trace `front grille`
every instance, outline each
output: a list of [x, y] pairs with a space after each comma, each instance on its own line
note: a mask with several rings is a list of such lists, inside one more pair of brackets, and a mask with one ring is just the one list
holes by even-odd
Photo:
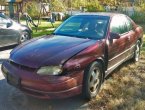
[[16, 63], [12, 61], [9, 61], [10, 64], [14, 66], [23, 70], [31, 71], [35, 71], [37, 69], [35, 68], [34, 68], [22, 65]]

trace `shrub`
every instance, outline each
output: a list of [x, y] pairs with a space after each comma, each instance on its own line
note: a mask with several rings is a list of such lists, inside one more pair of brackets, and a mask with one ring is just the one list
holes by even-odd
[[103, 6], [98, 3], [100, 2], [95, 1], [97, 2], [91, 2], [87, 4], [87, 11], [90, 12], [101, 12], [105, 11], [104, 7]]
[[71, 18], [71, 15], [67, 14], [66, 13], [63, 19], [63, 21], [67, 20], [70, 16]]
[[143, 8], [138, 7], [134, 7], [134, 9], [132, 13], [131, 14], [128, 10], [127, 12], [127, 9], [120, 9], [120, 12], [125, 14], [129, 16], [131, 19], [132, 17], [132, 20], [139, 24], [144, 23], [145, 23], [145, 19], [144, 21], [145, 15], [145, 10], [141, 9]]
[[26, 10], [25, 11], [33, 18], [35, 18], [39, 16], [39, 13], [40, 9], [38, 7], [38, 3], [36, 2], [31, 2], [26, 5]]
[[141, 23], [145, 23], [145, 19], [144, 21], [145, 16], [145, 12], [143, 11], [135, 11], [134, 14], [130, 15], [130, 16], [136, 23], [140, 23], [141, 25]]

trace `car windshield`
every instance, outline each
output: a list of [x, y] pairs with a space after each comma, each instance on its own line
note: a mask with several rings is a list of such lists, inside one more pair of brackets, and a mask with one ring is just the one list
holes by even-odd
[[101, 39], [105, 37], [108, 25], [109, 17], [93, 15], [77, 15], [79, 16], [74, 16], [65, 21], [62, 25], [57, 28], [54, 33], [56, 35], [62, 35], [72, 37], [86, 38], [91, 39]]

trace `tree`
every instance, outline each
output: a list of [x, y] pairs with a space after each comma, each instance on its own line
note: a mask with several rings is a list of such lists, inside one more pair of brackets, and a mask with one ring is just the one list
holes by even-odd
[[2, 4], [6, 3], [6, 0], [0, 0], [0, 4]]
[[50, 4], [52, 8], [52, 11], [66, 11], [66, 5], [60, 0], [51, 0]]

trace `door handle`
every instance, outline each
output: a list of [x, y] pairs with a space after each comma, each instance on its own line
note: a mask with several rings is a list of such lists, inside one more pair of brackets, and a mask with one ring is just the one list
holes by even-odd
[[130, 42], [131, 37], [129, 36], [127, 38]]

